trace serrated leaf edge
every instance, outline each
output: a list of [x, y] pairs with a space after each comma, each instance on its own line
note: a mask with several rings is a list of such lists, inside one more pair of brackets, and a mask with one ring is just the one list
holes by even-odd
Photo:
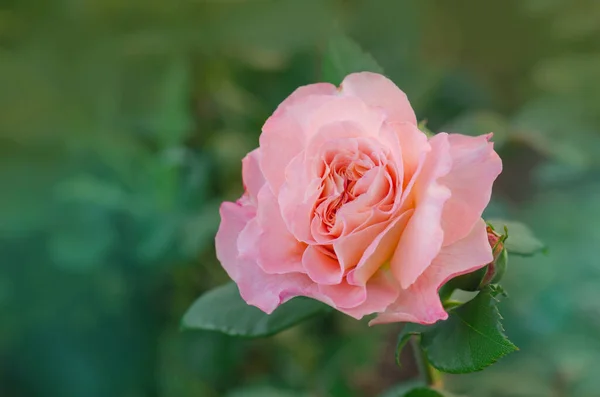
[[[427, 348], [423, 348], [424, 351], [428, 358], [430, 364], [436, 369], [445, 373], [454, 374], [464, 374], [468, 373], [479, 372], [490, 366], [494, 364], [507, 355], [512, 352], [520, 350], [519, 348], [510, 341], [506, 335], [504, 328], [501, 321], [498, 321], [497, 325], [501, 335], [504, 341], [509, 344], [501, 344], [513, 350], [504, 352], [498, 356], [488, 363], [474, 370], [464, 371], [459, 371], [446, 368], [443, 366], [437, 365], [432, 361]], [[498, 315], [499, 320], [502, 320], [503, 318], [496, 304], [494, 304], [493, 307], [494, 312]], [[499, 303], [498, 299], [490, 293], [490, 298]], [[464, 321], [461, 317], [457, 317], [468, 325], [475, 330], [472, 326]], [[479, 293], [486, 291], [484, 290]]]

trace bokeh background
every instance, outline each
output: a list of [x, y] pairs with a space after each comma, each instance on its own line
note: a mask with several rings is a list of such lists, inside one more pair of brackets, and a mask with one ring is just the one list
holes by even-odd
[[205, 290], [228, 280], [215, 258], [213, 243], [220, 201], [241, 195], [240, 159], [257, 144], [262, 122], [295, 87], [319, 81], [321, 53], [334, 29], [346, 32], [377, 59], [387, 73], [408, 95], [420, 119], [426, 119], [431, 130], [481, 134], [494, 130], [496, 145], [506, 169], [497, 184], [488, 214], [525, 221], [550, 248], [548, 254], [529, 259], [511, 258], [505, 285], [510, 297], [501, 304], [508, 336], [522, 349], [480, 374], [446, 377], [450, 389], [478, 397], [596, 397], [600, 395], [600, 102], [600, 3], [596, 0], [411, 1], [379, 0], [182, 1], [138, 0], [2, 0], [0, 10], [0, 397], [21, 397], [376, 396], [403, 379], [414, 377], [414, 368], [397, 369], [392, 358], [398, 325], [371, 328], [337, 313], [315, 319], [269, 339], [238, 339], [208, 332], [180, 332], [179, 321], [188, 306]]

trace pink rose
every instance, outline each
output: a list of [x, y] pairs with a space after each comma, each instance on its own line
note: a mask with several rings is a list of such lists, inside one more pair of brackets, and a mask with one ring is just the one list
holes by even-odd
[[222, 220], [216, 239], [217, 256], [230, 277], [236, 282], [244, 301], [268, 313], [292, 297], [308, 295], [358, 319], [368, 314], [377, 313], [371, 324], [406, 321], [429, 324], [448, 317], [438, 297], [438, 290], [448, 279], [481, 268], [494, 259], [481, 213], [489, 202], [493, 182], [501, 171], [502, 163], [489, 141], [491, 134], [478, 137], [441, 133], [429, 138], [417, 128], [417, 120], [405, 94], [388, 79], [378, 74], [364, 72], [348, 75], [339, 88], [323, 83], [300, 87], [282, 103], [264, 125], [259, 147], [244, 158], [242, 171], [246, 192], [236, 203], [224, 202], [220, 211]]

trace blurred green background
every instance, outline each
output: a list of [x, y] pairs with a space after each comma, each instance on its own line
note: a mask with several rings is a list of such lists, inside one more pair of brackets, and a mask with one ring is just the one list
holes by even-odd
[[269, 1], [137, 0], [1, 0], [0, 9], [0, 243], [0, 397], [376, 396], [398, 382], [416, 376], [412, 367], [396, 368], [393, 358], [397, 324], [372, 328], [339, 314], [315, 319], [267, 340], [243, 340], [206, 332], [179, 332], [179, 321], [188, 306], [204, 291], [228, 280], [215, 258], [213, 240], [218, 224], [218, 204], [241, 195], [241, 158], [257, 145], [262, 122], [295, 87], [319, 81], [322, 51], [335, 28], [343, 30], [374, 55], [389, 76], [408, 94], [420, 119], [427, 119], [430, 130], [481, 134], [492, 130], [505, 166], [487, 214], [523, 220], [551, 247], [548, 255], [527, 259], [511, 258], [505, 285], [510, 297], [501, 304], [508, 336], [522, 349], [480, 374], [447, 377], [450, 389], [477, 397], [596, 397], [600, 395], [600, 266], [598, 253], [600, 233], [600, 5], [597, 0], [507, 0], [491, 2], [476, 0], [365, 1], [293, 0]]

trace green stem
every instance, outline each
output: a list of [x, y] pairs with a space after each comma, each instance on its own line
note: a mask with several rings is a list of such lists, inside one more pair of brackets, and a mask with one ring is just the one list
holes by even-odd
[[412, 347], [417, 365], [421, 376], [427, 385], [432, 387], [441, 389], [443, 386], [443, 381], [441, 375], [429, 362], [427, 358], [425, 353], [415, 338], [411, 338]]

